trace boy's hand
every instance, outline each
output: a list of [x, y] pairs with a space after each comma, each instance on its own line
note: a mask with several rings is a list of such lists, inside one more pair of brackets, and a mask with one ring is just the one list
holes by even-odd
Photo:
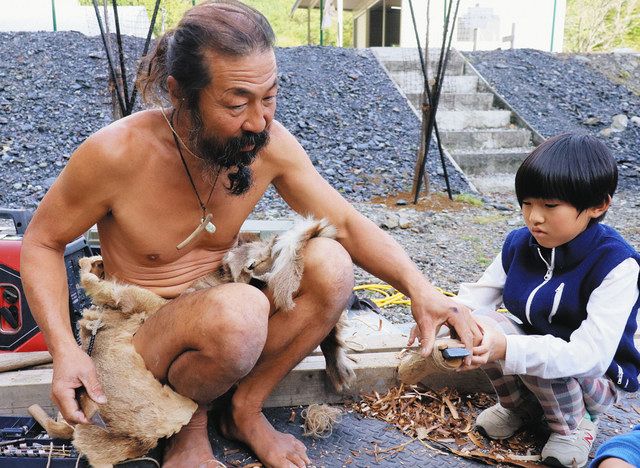
[[475, 321], [482, 330], [483, 334], [483, 339], [479, 346], [474, 346], [471, 358], [471, 363], [460, 368], [463, 371], [475, 369], [489, 363], [499, 360], [503, 360], [506, 355], [506, 336], [496, 325], [492, 320], [486, 317], [478, 316], [474, 316]]

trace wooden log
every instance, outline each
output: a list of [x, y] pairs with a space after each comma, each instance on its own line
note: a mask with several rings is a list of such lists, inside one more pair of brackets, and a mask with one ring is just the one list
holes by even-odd
[[424, 356], [418, 352], [414, 351], [410, 351], [406, 357], [402, 359], [398, 367], [398, 377], [400, 381], [409, 384], [415, 384], [422, 381], [430, 375], [435, 373], [452, 372], [459, 368], [463, 362], [463, 358], [449, 359], [443, 357], [443, 351], [449, 348], [463, 348], [464, 346], [460, 341], [449, 339], [442, 339], [436, 341], [433, 352], [428, 356]]
[[0, 354], [0, 372], [3, 372], [22, 369], [28, 367], [37, 365], [48, 364], [52, 362], [52, 357], [48, 351], [38, 351], [36, 352], [26, 352], [4, 353]]
[[33, 404], [28, 409], [29, 414], [39, 423], [41, 427], [45, 429], [50, 438], [55, 438], [67, 440], [72, 439], [74, 430], [69, 424], [63, 421], [56, 421], [47, 414], [39, 404]]

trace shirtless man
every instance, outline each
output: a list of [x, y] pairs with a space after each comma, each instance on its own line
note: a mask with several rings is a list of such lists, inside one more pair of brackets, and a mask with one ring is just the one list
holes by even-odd
[[[139, 112], [115, 122], [88, 138], [76, 151], [40, 205], [24, 238], [21, 268], [29, 303], [54, 358], [52, 399], [69, 422], [87, 422], [74, 397], [74, 390], [82, 385], [97, 403], [105, 401], [92, 361], [76, 344], [70, 327], [63, 255], [65, 245], [97, 222], [107, 277], [142, 286], [167, 298], [175, 298], [139, 328], [133, 343], [155, 377], [201, 405], [190, 423], [171, 439], [165, 454], [165, 467], [193, 467], [215, 462], [207, 435], [206, 406], [237, 383], [230, 405], [218, 416], [223, 435], [246, 442], [266, 467], [306, 466], [309, 462], [304, 445], [291, 436], [277, 432], [262, 414], [263, 402], [286, 374], [318, 345], [337, 322], [353, 286], [352, 261], [409, 296], [418, 330], [411, 339], [420, 338], [424, 353], [430, 353], [437, 328], [445, 322], [454, 327], [468, 348], [479, 342], [482, 334], [467, 312], [436, 291], [395, 241], [354, 209], [319, 176], [299, 142], [274, 118], [278, 85], [272, 31], [266, 19], [256, 11], [239, 3], [204, 3], [189, 10], [176, 28], [160, 38], [144, 69], [140, 84], [146, 100], [165, 103], [161, 108]], [[179, 296], [193, 280], [215, 269], [223, 256], [236, 242], [239, 228], [271, 183], [296, 212], [330, 220], [338, 229], [338, 240], [313, 239], [304, 253], [304, 275], [293, 313], [279, 313], [269, 296], [251, 285], [230, 284]], [[182, 249], [177, 248], [210, 213], [215, 233], [204, 230]]]

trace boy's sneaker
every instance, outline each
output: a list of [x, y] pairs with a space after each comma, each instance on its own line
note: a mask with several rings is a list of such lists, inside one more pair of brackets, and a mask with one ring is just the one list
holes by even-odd
[[499, 404], [499, 403], [481, 412], [476, 419], [476, 428], [479, 432], [488, 437], [494, 439], [505, 439], [510, 437], [527, 424], [539, 418], [542, 414], [542, 410], [539, 404], [535, 400], [531, 400], [522, 404], [516, 409], [508, 409]]
[[597, 425], [587, 418], [583, 418], [578, 427], [571, 434], [565, 435], [554, 433], [550, 436], [548, 441], [542, 451], [542, 461], [545, 465], [560, 467], [582, 467], [587, 465], [589, 454], [596, 436]]

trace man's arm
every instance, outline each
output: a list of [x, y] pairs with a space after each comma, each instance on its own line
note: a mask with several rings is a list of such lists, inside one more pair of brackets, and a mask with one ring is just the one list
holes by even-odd
[[109, 211], [109, 194], [115, 187], [105, 178], [118, 170], [102, 156], [101, 137], [94, 136], [80, 146], [40, 204], [24, 236], [21, 254], [21, 274], [28, 302], [54, 360], [54, 377], [52, 385], [52, 398], [68, 422], [87, 422], [75, 399], [75, 389], [84, 386], [90, 397], [99, 403], [104, 402], [104, 397], [98, 381], [92, 361], [77, 345], [71, 329], [64, 252], [67, 244], [82, 234]]
[[454, 329], [469, 349], [481, 340], [481, 330], [470, 317], [468, 309], [439, 293], [429, 282], [396, 241], [372, 222], [359, 213], [317, 173], [305, 152], [292, 135], [278, 123], [274, 122], [272, 130], [275, 144], [270, 150], [270, 157], [277, 167], [273, 183], [284, 200], [298, 213], [311, 214], [318, 218], [327, 218], [338, 230], [338, 240], [349, 253], [356, 264], [408, 296], [412, 301], [412, 312], [420, 332], [411, 334], [410, 343], [416, 338], [421, 338], [422, 351], [430, 354], [438, 327], [446, 322]]

